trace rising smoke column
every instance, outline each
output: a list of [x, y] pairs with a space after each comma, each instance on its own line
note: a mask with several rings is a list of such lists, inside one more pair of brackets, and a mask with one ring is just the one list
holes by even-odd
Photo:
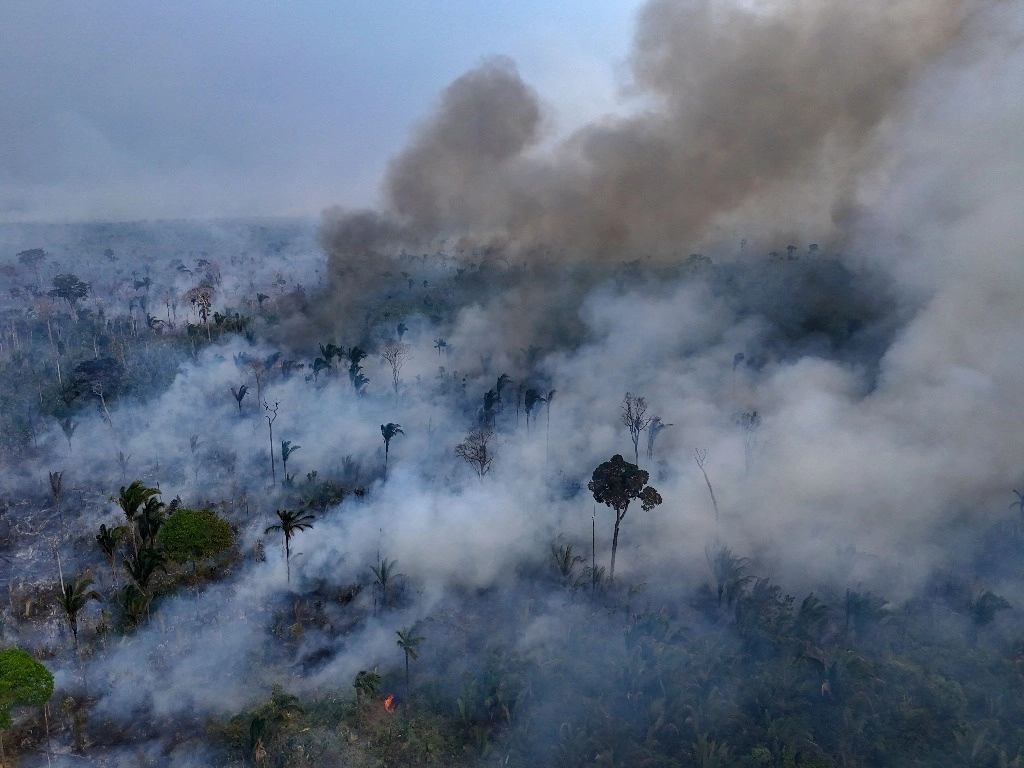
[[[646, 106], [636, 114], [587, 126], [548, 154], [537, 149], [543, 121], [538, 99], [506, 59], [489, 60], [457, 79], [443, 94], [436, 111], [391, 164], [383, 187], [387, 203], [378, 225], [380, 239], [360, 246], [380, 251], [399, 232], [411, 241], [453, 236], [522, 247], [542, 246], [587, 258], [604, 256], [617, 260], [630, 253], [671, 254], [702, 238], [714, 224], [817, 232], [820, 238], [841, 231], [851, 210], [858, 175], [876, 164], [869, 141], [899, 103], [906, 86], [955, 39], [963, 24], [960, 0], [849, 3], [796, 0], [770, 4], [730, 4], [699, 0], [654, 0], [640, 12], [631, 61], [632, 91]], [[335, 210], [326, 218], [324, 239], [337, 270], [355, 252], [348, 246], [359, 219]]]

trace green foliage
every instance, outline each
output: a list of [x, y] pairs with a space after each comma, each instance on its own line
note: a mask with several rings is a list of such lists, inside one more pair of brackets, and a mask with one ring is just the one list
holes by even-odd
[[64, 584], [56, 599], [58, 606], [65, 612], [72, 630], [75, 643], [77, 646], [78, 634], [78, 615], [90, 600], [101, 600], [101, 597], [97, 591], [90, 589], [93, 583], [93, 579], [87, 575], [83, 574]]
[[75, 274], [59, 274], [53, 278], [52, 283], [54, 287], [48, 293], [49, 296], [63, 299], [68, 302], [69, 306], [74, 310], [79, 300], [88, 296], [90, 289], [90, 284], [83, 282]]
[[233, 533], [229, 524], [213, 511], [208, 509], [198, 511], [187, 508], [180, 508], [168, 517], [159, 533], [159, 540], [167, 556], [171, 561], [182, 564], [191, 562], [195, 563], [218, 555], [230, 549], [233, 543]]
[[48, 669], [33, 658], [26, 650], [15, 648], [0, 651], [0, 728], [11, 728], [11, 710], [17, 706], [43, 706], [52, 695], [54, 688], [54, 679]]

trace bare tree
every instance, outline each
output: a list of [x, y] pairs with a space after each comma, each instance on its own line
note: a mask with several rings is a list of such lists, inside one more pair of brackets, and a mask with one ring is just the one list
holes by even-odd
[[762, 418], [757, 410], [740, 413], [736, 418], [736, 422], [743, 432], [745, 467], [745, 471], [749, 473], [757, 447], [759, 433], [762, 423]]
[[467, 435], [466, 439], [455, 447], [455, 455], [461, 458], [471, 465], [481, 479], [490, 469], [494, 458], [494, 453], [491, 447], [494, 437], [494, 432], [488, 427], [480, 427], [472, 429]]
[[640, 434], [650, 425], [652, 419], [646, 415], [648, 407], [646, 400], [643, 396], [637, 396], [627, 392], [624, 397], [621, 406], [621, 421], [628, 428], [634, 448], [635, 463], [638, 463], [638, 446]]
[[276, 485], [276, 467], [274, 449], [273, 428], [273, 424], [277, 417], [280, 402], [276, 402], [272, 409], [264, 399], [263, 404], [265, 411], [265, 416], [268, 422], [269, 437], [270, 445], [270, 454], [272, 470], [272, 482]]
[[707, 451], [697, 446], [694, 451], [695, 462], [701, 470], [709, 490], [715, 514], [716, 525], [719, 519], [719, 511], [716, 498], [706, 470], [707, 458]]
[[410, 355], [411, 349], [411, 345], [396, 339], [390, 339], [382, 345], [379, 355], [390, 365], [392, 372], [393, 387], [397, 398], [399, 387], [401, 369]]

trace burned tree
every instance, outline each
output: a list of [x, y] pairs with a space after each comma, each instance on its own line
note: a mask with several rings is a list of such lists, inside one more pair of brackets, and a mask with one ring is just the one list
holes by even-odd
[[639, 464], [638, 453], [639, 434], [651, 424], [651, 418], [646, 415], [648, 407], [646, 400], [643, 396], [637, 396], [627, 392], [624, 397], [621, 406], [621, 421], [628, 429], [634, 449], [635, 463]]

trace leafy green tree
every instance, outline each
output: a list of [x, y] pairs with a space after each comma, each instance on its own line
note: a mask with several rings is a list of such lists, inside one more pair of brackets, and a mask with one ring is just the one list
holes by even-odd
[[417, 624], [397, 631], [398, 639], [395, 643], [404, 651], [405, 657], [406, 683], [406, 692], [409, 693], [410, 687], [410, 659], [415, 660], [418, 658], [418, 647], [425, 639], [425, 637], [417, 635]]
[[280, 523], [269, 526], [265, 529], [265, 534], [275, 531], [281, 531], [284, 536], [287, 580], [290, 584], [290, 543], [293, 536], [299, 531], [311, 529], [315, 517], [308, 512], [292, 510], [276, 510]]
[[54, 288], [47, 292], [49, 296], [64, 299], [69, 305], [73, 313], [78, 301], [88, 296], [90, 289], [90, 284], [83, 282], [75, 274], [59, 274], [53, 278], [52, 284]]
[[233, 534], [230, 525], [213, 511], [208, 509], [198, 511], [187, 508], [180, 508], [168, 517], [159, 534], [160, 541], [170, 561], [181, 564], [192, 563], [194, 567], [198, 562], [215, 556], [229, 549], [233, 542]]
[[[0, 731], [10, 728], [12, 724], [11, 710], [17, 706], [44, 706], [52, 695], [54, 687], [54, 678], [47, 668], [33, 658], [27, 651], [17, 648], [0, 651]], [[0, 734], [0, 761], [4, 760], [2, 734]]]
[[360, 670], [356, 675], [354, 680], [353, 687], [356, 691], [357, 703], [361, 703], [363, 697], [370, 699], [375, 698], [378, 694], [381, 681], [381, 676], [375, 671]]
[[649, 511], [663, 502], [657, 490], [647, 484], [649, 473], [640, 469], [637, 465], [626, 462], [621, 455], [617, 454], [596, 468], [588, 487], [597, 502], [605, 504], [615, 511], [615, 522], [609, 576], [609, 581], [613, 582], [620, 525], [632, 500], [640, 500], [643, 511]]
[[404, 433], [399, 424], [393, 423], [381, 424], [381, 430], [384, 441], [385, 447], [384, 475], [386, 480], [387, 475], [388, 457], [390, 441], [397, 435]]
[[75, 648], [77, 647], [78, 633], [78, 615], [90, 600], [101, 600], [100, 594], [90, 588], [94, 582], [86, 573], [69, 582], [62, 584], [62, 589], [56, 599], [58, 606], [65, 612], [73, 635]]

